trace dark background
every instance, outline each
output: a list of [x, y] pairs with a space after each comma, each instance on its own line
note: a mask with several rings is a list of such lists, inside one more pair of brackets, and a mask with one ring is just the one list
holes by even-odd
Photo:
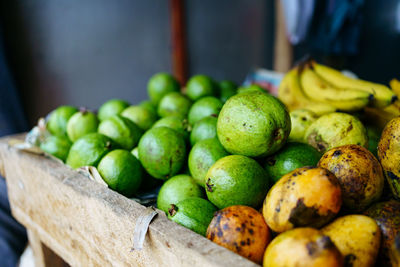
[[[146, 1], [142, 0], [67, 0], [9, 0], [1, 2], [0, 10], [7, 51], [7, 56], [23, 101], [25, 112], [31, 125], [58, 105], [69, 104], [88, 107], [94, 109], [110, 98], [124, 98], [134, 104], [146, 98], [146, 83], [151, 75], [160, 71], [171, 71], [171, 50], [169, 1], [165, 0]], [[274, 0], [191, 0], [186, 2], [187, 38], [189, 57], [189, 74], [204, 73], [218, 79], [230, 79], [240, 83], [250, 69], [257, 66], [271, 69], [274, 37]], [[359, 55], [348, 58], [339, 58], [340, 65], [354, 71], [361, 77], [373, 81], [387, 83], [392, 77], [400, 77], [400, 35], [395, 29], [398, 0], [365, 0], [365, 14]], [[295, 47], [295, 60], [309, 52], [308, 43]]]

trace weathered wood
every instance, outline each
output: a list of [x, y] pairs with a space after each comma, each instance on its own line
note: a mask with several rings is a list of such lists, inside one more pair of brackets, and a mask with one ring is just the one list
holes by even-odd
[[172, 61], [173, 73], [174, 75], [182, 85], [185, 85], [187, 78], [187, 59], [186, 38], [186, 34], [184, 4], [184, 0], [170, 0], [171, 31], [172, 53]]
[[13, 214], [22, 224], [39, 236], [40, 240], [72, 266], [224, 266], [257, 266], [257, 265], [193, 232], [168, 220], [163, 212], [158, 211], [158, 215], [150, 225], [145, 241], [143, 251], [130, 251], [132, 246], [134, 229], [137, 218], [143, 211], [145, 207], [89, 179], [60, 163], [45, 157], [19, 151], [9, 146], [7, 138], [0, 141], [0, 158], [6, 175], [10, 202]]
[[287, 31], [286, 31], [284, 15], [283, 8], [282, 4], [280, 0], [275, 0], [275, 30], [274, 53], [274, 70], [281, 72], [287, 72], [291, 67], [293, 63], [293, 47], [289, 41], [287, 35]]
[[41, 242], [39, 236], [31, 230], [27, 229], [28, 237], [28, 238], [30, 246], [33, 252], [35, 263], [35, 267], [65, 267], [70, 266], [66, 263], [57, 255], [50, 249]]

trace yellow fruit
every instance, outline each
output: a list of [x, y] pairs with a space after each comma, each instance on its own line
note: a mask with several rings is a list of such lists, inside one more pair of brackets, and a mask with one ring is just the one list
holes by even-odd
[[331, 220], [339, 211], [342, 203], [340, 186], [336, 177], [330, 172], [322, 168], [316, 167], [303, 167], [294, 170], [281, 178], [269, 191], [263, 205], [263, 216], [269, 227], [276, 232], [283, 232], [298, 227], [310, 226], [313, 227], [320, 227]]
[[318, 116], [336, 111], [336, 108], [331, 105], [327, 103], [322, 103], [314, 101], [310, 99], [305, 95], [301, 86], [298, 72], [298, 68], [294, 68], [287, 73], [284, 77], [279, 86], [278, 93], [278, 98], [287, 106], [289, 110], [302, 109], [307, 109], [313, 112], [318, 115]]
[[378, 155], [387, 180], [393, 193], [395, 197], [400, 199], [400, 117], [396, 117], [389, 122], [386, 126], [382, 133], [381, 138], [378, 145]]
[[328, 236], [322, 234], [319, 230], [311, 228], [297, 228], [278, 235], [269, 245], [264, 255], [263, 266], [266, 267], [285, 267], [290, 266], [303, 267], [321, 267], [319, 266], [330, 267], [343, 266], [343, 257], [335, 245]]
[[232, 251], [257, 263], [261, 263], [262, 261], [264, 252], [271, 239], [270, 231], [261, 214], [253, 208], [246, 206], [236, 205], [238, 206], [231, 206], [216, 212], [207, 230], [207, 238], [216, 243]]
[[345, 266], [362, 267], [374, 266], [379, 250], [381, 235], [379, 227], [372, 218], [362, 215], [348, 215], [339, 218], [323, 228], [321, 230], [323, 234], [329, 236], [330, 238], [344, 257]]
[[372, 203], [379, 200], [383, 190], [384, 182], [384, 178], [381, 166], [376, 158], [366, 148], [356, 145], [346, 145], [334, 148], [326, 152], [319, 161], [318, 166], [326, 169], [332, 172], [337, 178], [341, 186], [342, 192], [343, 202], [346, 207], [352, 210], [359, 211], [363, 210]]
[[339, 88], [345, 89], [346, 88], [351, 88], [364, 91], [368, 93], [373, 94], [374, 98], [372, 101], [372, 106], [381, 108], [389, 105], [395, 101], [397, 97], [391, 89], [384, 85], [370, 82], [359, 79], [355, 79], [344, 75], [341, 72], [326, 66], [319, 64], [315, 62], [311, 62], [312, 66], [316, 73], [324, 79], [333, 85]]
[[301, 85], [304, 91], [307, 96], [315, 101], [319, 101], [323, 103], [328, 103], [333, 106], [341, 110], [346, 111], [353, 111], [361, 109], [367, 105], [373, 96], [372, 94], [367, 92], [355, 89], [349, 88], [341, 89], [336, 87], [324, 80], [315, 73], [311, 68], [306, 66], [300, 75], [300, 79]]

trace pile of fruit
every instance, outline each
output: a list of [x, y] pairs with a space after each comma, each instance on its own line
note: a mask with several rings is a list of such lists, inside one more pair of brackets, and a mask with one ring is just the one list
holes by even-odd
[[[280, 85], [278, 98], [269, 94], [257, 85], [239, 88], [230, 81], [218, 82], [204, 75], [193, 76], [182, 90], [178, 82], [168, 73], [155, 74], [148, 82], [149, 100], [133, 106], [125, 101], [115, 99], [102, 104], [97, 113], [69, 106], [60, 106], [47, 117], [47, 129], [50, 134], [39, 144], [42, 150], [62, 160], [73, 169], [93, 165], [110, 188], [128, 197], [161, 186], [157, 199], [157, 207], [166, 213], [170, 219], [255, 262], [267, 266], [375, 266], [400, 266], [400, 141], [400, 111], [395, 90], [382, 85], [347, 77], [340, 72], [309, 60], [288, 72]], [[398, 87], [398, 82], [393, 81], [392, 87]]]

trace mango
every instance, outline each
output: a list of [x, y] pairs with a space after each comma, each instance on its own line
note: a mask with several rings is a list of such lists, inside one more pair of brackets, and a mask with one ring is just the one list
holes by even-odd
[[365, 148], [358, 145], [346, 145], [334, 148], [326, 152], [319, 161], [318, 166], [329, 170], [337, 177], [342, 190], [343, 202], [348, 209], [355, 211], [362, 211], [372, 203], [378, 201], [382, 194], [384, 183], [384, 178], [381, 166], [372, 153]]
[[325, 169], [317, 167], [303, 167], [294, 170], [281, 178], [270, 190], [265, 198], [262, 212], [265, 220], [270, 228], [274, 231], [280, 233], [298, 227], [303, 227], [307, 226], [319, 228], [334, 218], [339, 211], [342, 203], [342, 198], [340, 186], [338, 180], [332, 173]]
[[362, 267], [374, 266], [379, 250], [381, 238], [381, 235], [379, 227], [373, 219], [364, 215], [348, 215], [339, 218], [322, 228], [321, 230], [323, 234], [329, 236], [330, 238], [344, 257], [345, 266]]
[[248, 259], [257, 263], [261, 263], [262, 261], [264, 252], [271, 239], [271, 233], [261, 214], [253, 208], [247, 206], [235, 205], [216, 212], [207, 230], [207, 238], [216, 243]]
[[297, 229], [290, 230], [279, 235], [270, 243], [265, 252], [263, 262], [264, 267], [281, 267], [294, 266], [303, 267], [313, 266], [317, 267], [321, 266], [328, 267], [332, 267], [343, 266], [343, 257], [335, 245], [328, 236], [322, 234], [319, 230], [311, 228], [295, 228]]

